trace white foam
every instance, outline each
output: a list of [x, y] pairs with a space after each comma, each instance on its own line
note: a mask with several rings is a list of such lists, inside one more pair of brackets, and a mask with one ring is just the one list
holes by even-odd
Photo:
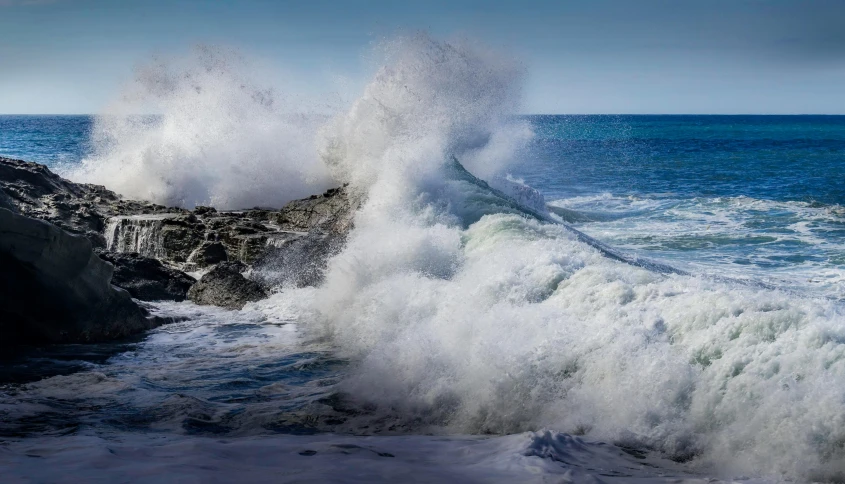
[[[345, 251], [330, 261], [325, 283], [306, 302], [296, 303], [296, 291], [278, 294], [270, 301], [290, 300], [313, 330], [331, 337], [345, 356], [358, 363], [341, 387], [353, 397], [402, 422], [466, 433], [506, 433], [547, 427], [658, 450], [706, 469], [801, 479], [836, 476], [845, 463], [845, 454], [837, 444], [845, 435], [845, 423], [841, 423], [845, 365], [845, 318], [841, 303], [797, 297], [788, 293], [678, 275], [660, 275], [606, 258], [559, 227], [508, 214], [465, 218], [470, 200], [454, 194], [465, 186], [448, 181], [443, 162], [467, 142], [466, 133], [501, 130], [513, 134], [505, 116], [513, 106], [521, 76], [485, 51], [417, 38], [408, 40], [407, 53], [393, 57], [351, 111], [330, 126], [327, 160], [340, 176], [368, 189], [369, 199], [358, 214]], [[484, 153], [484, 143], [473, 145], [473, 153]]]
[[[845, 463], [843, 405], [845, 395], [845, 310], [840, 302], [680, 275], [661, 275], [604, 257], [560, 226], [479, 209], [484, 200], [466, 195], [471, 183], [450, 178], [447, 167], [453, 154], [478, 176], [503, 173], [530, 132], [509, 117], [518, 107], [523, 70], [519, 63], [466, 43], [441, 43], [422, 35], [391, 42], [384, 66], [349, 112], [334, 119], [320, 133], [320, 153], [333, 176], [368, 194], [343, 251], [329, 262], [325, 283], [317, 289], [284, 290], [246, 310], [296, 322], [314, 335], [328, 339], [353, 366], [338, 387], [372, 415], [418, 431], [503, 434], [548, 428], [657, 451], [680, 460], [691, 459], [688, 467], [728, 477], [744, 473], [783, 479], [840, 479]], [[232, 165], [222, 161], [206, 172], [147, 157], [131, 157], [126, 169], [152, 184], [155, 197], [195, 193], [232, 193], [202, 177], [229, 177]], [[552, 436], [532, 447], [533, 456], [568, 458], [569, 440]], [[514, 461], [495, 452], [490, 459], [460, 463], [475, 470], [488, 464], [504, 476]], [[171, 147], [168, 131], [155, 128], [153, 139]], [[204, 157], [176, 157], [163, 159], [200, 160]], [[449, 462], [440, 454], [431, 462]], [[275, 165], [259, 164], [268, 173]], [[193, 120], [176, 116], [190, 127]]]
[[[257, 206], [279, 207], [288, 201], [319, 192], [334, 184], [317, 156], [314, 143], [315, 131], [325, 118], [308, 114], [314, 111], [281, 94], [262, 74], [257, 62], [248, 60], [235, 51], [200, 46], [184, 57], [162, 58], [139, 67], [135, 78], [95, 121], [92, 136], [94, 155], [64, 173], [73, 180], [101, 184], [127, 197], [190, 208], [199, 204], [212, 205], [220, 209], [236, 209]], [[155, 116], [138, 116], [153, 112]]]

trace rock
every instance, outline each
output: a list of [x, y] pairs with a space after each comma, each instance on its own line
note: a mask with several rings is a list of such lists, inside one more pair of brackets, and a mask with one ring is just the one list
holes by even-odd
[[191, 254], [205, 239], [205, 225], [199, 222], [192, 213], [191, 215], [163, 219], [159, 236], [162, 250], [162, 259], [168, 262], [175, 263], [182, 263], [186, 262]]
[[[70, 232], [85, 235], [95, 247], [104, 248], [111, 252], [141, 254], [123, 259], [113, 258], [116, 268], [116, 283], [122, 284], [140, 299], [165, 297], [178, 300], [185, 282], [181, 271], [168, 272], [168, 268], [192, 270], [224, 261], [237, 261], [256, 265], [258, 278], [267, 284], [315, 285], [319, 283], [328, 258], [339, 250], [353, 224], [353, 217], [361, 199], [346, 186], [328, 190], [322, 194], [290, 202], [279, 210], [257, 208], [241, 211], [219, 212], [211, 207], [198, 206], [192, 211], [127, 200], [101, 186], [72, 183], [53, 173], [42, 165], [0, 157], [0, 189], [5, 191], [9, 197], [0, 197], [0, 206], [16, 208], [21, 214], [51, 222]], [[155, 268], [145, 258], [158, 259], [164, 265]]]
[[206, 206], [196, 206], [193, 211], [197, 216], [209, 215], [217, 213], [217, 211], [215, 208]]
[[266, 286], [279, 286], [290, 285], [297, 287], [316, 286], [322, 282], [325, 269], [329, 258], [337, 253], [342, 249], [346, 238], [345, 234], [330, 233], [326, 234], [317, 231], [313, 231], [305, 235], [285, 242], [269, 251], [255, 263], [253, 273], [258, 281]]
[[228, 255], [225, 246], [219, 242], [205, 241], [188, 256], [188, 264], [193, 268], [204, 268], [222, 262], [228, 261]]
[[114, 274], [112, 280], [112, 284], [124, 289], [134, 298], [145, 301], [169, 300], [174, 301], [184, 301], [190, 288], [197, 280], [181, 271], [166, 266], [156, 259], [145, 257], [137, 253], [118, 253], [101, 250], [97, 252], [101, 259], [110, 263], [114, 266]]
[[352, 217], [358, 206], [357, 197], [352, 197], [348, 188], [345, 184], [343, 187], [331, 189], [320, 195], [316, 195], [305, 199], [291, 201], [278, 212], [269, 214], [269, 218], [283, 229], [287, 230], [306, 231], [318, 229], [324, 232], [345, 233], [352, 228]]
[[0, 189], [0, 207], [8, 210], [14, 213], [18, 213], [17, 207], [14, 204], [9, 196], [5, 192], [1, 187]]
[[101, 186], [95, 185], [73, 183], [53, 173], [44, 165], [0, 157], [0, 189], [4, 190], [19, 213], [26, 216], [47, 221], [69, 232], [84, 235], [97, 247], [104, 247], [106, 243], [103, 234], [108, 218], [115, 216], [147, 213], [186, 212], [180, 209], [170, 208], [146, 202], [124, 200], [119, 196]]
[[247, 268], [242, 262], [223, 262], [218, 264], [201, 278], [188, 292], [188, 298], [195, 303], [202, 305], [213, 305], [233, 309], [242, 309], [247, 302], [253, 302], [266, 298], [267, 294], [259, 284], [244, 277], [241, 273]]
[[84, 237], [71, 234], [50, 223], [28, 217], [0, 208], [0, 286], [0, 345], [107, 341], [123, 337], [155, 327], [163, 321], [149, 316], [147, 311], [134, 302], [127, 292], [111, 285], [112, 267], [93, 253], [91, 242]]

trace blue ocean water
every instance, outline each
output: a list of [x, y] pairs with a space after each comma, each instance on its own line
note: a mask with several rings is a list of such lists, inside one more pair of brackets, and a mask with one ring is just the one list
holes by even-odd
[[[621, 249], [666, 261], [687, 270], [751, 279], [799, 291], [838, 298], [845, 297], [845, 184], [845, 116], [662, 116], [664, 115], [527, 116], [536, 137], [514, 174], [539, 190], [563, 218], [588, 234]], [[92, 151], [89, 140], [93, 122], [92, 116], [0, 116], [0, 154], [42, 163], [55, 168], [75, 164]]]
[[44, 164], [51, 167], [66, 163], [77, 163], [89, 153], [91, 129], [93, 125], [93, 117], [84, 115], [50, 116], [6, 115], [0, 117], [0, 155]]
[[521, 174], [528, 184], [539, 188], [553, 205], [581, 214], [570, 221], [586, 232], [614, 246], [662, 259], [692, 271], [749, 278], [781, 287], [839, 298], [843, 297], [845, 258], [845, 185], [845, 116], [692, 116], [538, 116], [530, 118], [536, 131], [535, 149]]
[[[407, 261], [439, 254], [434, 235], [396, 257], [377, 244], [393, 236], [384, 229], [365, 241], [376, 246], [375, 254], [354, 251], [349, 258], [363, 257], [362, 274], [380, 264], [395, 263], [389, 278], [367, 285], [356, 272], [347, 299], [335, 301], [311, 288], [282, 292], [243, 312], [199, 307], [186, 303], [156, 303], [156, 310], [187, 318], [181, 323], [162, 327], [125, 346], [45, 349], [0, 370], [0, 435], [67, 435], [70, 441], [36, 441], [45, 448], [86, 446], [91, 434], [162, 438], [280, 433], [409, 431], [408, 449], [418, 448], [420, 427], [401, 427], [416, 417], [414, 406], [430, 396], [432, 415], [471, 417], [458, 432], [488, 433], [485, 422], [504, 422], [491, 432], [507, 433], [543, 428], [582, 433], [606, 423], [621, 428], [569, 447], [584, 450], [609, 448], [603, 435], [616, 435], [633, 463], [657, 448], [681, 463], [705, 454], [705, 472], [719, 472], [734, 450], [756, 458], [748, 467], [759, 475], [781, 460], [840, 463], [841, 433], [819, 434], [840, 412], [841, 400], [834, 384], [842, 357], [839, 331], [841, 306], [845, 281], [845, 200], [841, 186], [845, 148], [845, 117], [599, 116], [531, 116], [534, 139], [512, 174], [541, 191], [553, 212], [578, 229], [614, 247], [692, 272], [765, 283], [802, 295], [693, 278], [657, 277], [606, 261], [565, 238], [566, 233], [495, 215], [460, 235], [474, 239], [461, 272], [452, 278], [409, 274]], [[61, 171], [90, 154], [91, 117], [0, 117], [0, 154], [41, 162]], [[553, 471], [573, 458], [551, 452], [542, 440], [535, 455], [509, 440], [503, 442], [491, 462], [505, 462], [514, 456], [542, 456]], [[311, 303], [328, 311], [339, 308], [334, 340], [314, 338], [305, 330]], [[615, 468], [623, 483], [638, 463], [600, 465], [589, 455], [582, 460], [586, 469]], [[387, 404], [358, 407], [344, 399], [351, 395]], [[794, 475], [810, 472], [796, 465], [773, 471]], [[665, 477], [672, 462], [645, 469]], [[109, 442], [96, 441], [93, 448], [114, 455]], [[550, 279], [558, 288], [552, 298], [545, 289]], [[54, 373], [70, 374], [19, 385]], [[20, 459], [34, 453], [17, 446]], [[565, 284], [555, 277], [573, 270]], [[451, 456], [466, 453], [450, 446]]]

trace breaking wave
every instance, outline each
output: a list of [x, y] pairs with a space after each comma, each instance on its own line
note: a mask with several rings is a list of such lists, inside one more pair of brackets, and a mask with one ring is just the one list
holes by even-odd
[[283, 114], [276, 95], [258, 87], [214, 52], [202, 51], [199, 64], [178, 75], [168, 67], [143, 71], [136, 84], [141, 94], [120, 105], [134, 108], [138, 100], [163, 106], [163, 114], [149, 126], [132, 118], [101, 117], [96, 127], [99, 153], [87, 161], [77, 178], [102, 183], [126, 195], [185, 205], [209, 203], [230, 207], [258, 204], [273, 205], [314, 192], [330, 182], [346, 182], [365, 199], [344, 250], [329, 262], [325, 282], [318, 288], [286, 289], [249, 309], [300, 323], [305, 330], [327, 339], [352, 366], [338, 388], [369, 415], [354, 432], [364, 431], [373, 414], [402, 428], [500, 434], [548, 428], [665, 453], [675, 459], [719, 473], [752, 473], [804, 479], [840, 479], [845, 468], [845, 316], [841, 302], [638, 266], [612, 256], [557, 221], [536, 191], [507, 176], [508, 166], [519, 161], [532, 134], [528, 125], [516, 118], [526, 69], [519, 62], [468, 42], [440, 42], [419, 34], [384, 44], [384, 65], [351, 109], [317, 126]]
[[326, 119], [294, 98], [282, 94], [266, 81], [259, 65], [236, 52], [224, 49], [203, 46], [195, 48], [188, 56], [163, 58], [139, 67], [133, 80], [95, 121], [92, 134], [93, 155], [83, 160], [81, 165], [68, 169], [65, 174], [75, 181], [103, 184], [125, 196], [189, 208], [202, 204], [227, 209], [249, 208], [254, 206], [278, 207], [291, 200], [304, 197], [329, 187], [334, 183], [314, 150], [316, 130]]
[[536, 212], [536, 196], [513, 210], [501, 202], [500, 191], [455, 172], [454, 156], [471, 172], [491, 180], [517, 158], [531, 131], [510, 116], [518, 106], [523, 70], [519, 63], [467, 44], [440, 43], [423, 36], [398, 40], [392, 55], [355, 105], [324, 128], [322, 155], [336, 175], [368, 193], [345, 250], [331, 261], [322, 288], [281, 292], [263, 306], [270, 312], [284, 304], [312, 329], [330, 337], [355, 368], [339, 386], [356, 401], [397, 422], [466, 433], [509, 433], [545, 427], [667, 453], [675, 459], [723, 472], [831, 478], [845, 467], [843, 406], [845, 366], [845, 318], [841, 302], [800, 297], [790, 293], [675, 273], [660, 273], [608, 257], [567, 228]]

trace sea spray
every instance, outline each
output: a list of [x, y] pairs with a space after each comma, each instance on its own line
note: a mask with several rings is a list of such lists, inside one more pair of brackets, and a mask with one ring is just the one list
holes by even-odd
[[138, 67], [135, 77], [95, 121], [92, 136], [93, 155], [83, 160], [81, 166], [69, 168], [65, 174], [74, 180], [102, 184], [125, 196], [189, 208], [199, 204], [209, 204], [221, 209], [237, 209], [258, 206], [278, 207], [291, 200], [304, 197], [333, 185], [327, 170], [317, 157], [314, 145], [315, 131], [326, 117], [284, 95], [265, 80], [256, 64], [235, 51], [201, 45], [184, 57], [164, 57]]
[[[845, 311], [840, 301], [800, 297], [788, 292], [730, 284], [695, 276], [657, 273], [609, 259], [559, 225], [487, 204], [482, 184], [454, 176], [452, 157], [500, 190], [496, 182], [532, 133], [515, 118], [524, 71], [520, 63], [467, 43], [442, 43], [421, 35], [388, 42], [386, 63], [353, 107], [324, 126], [317, 137], [321, 161], [315, 157], [316, 180], [345, 181], [368, 196], [344, 250], [331, 261], [322, 287], [282, 291], [238, 315], [258, 310], [324, 337], [352, 366], [337, 387], [360, 408], [344, 425], [355, 434], [377, 429], [469, 433], [507, 433], [548, 428], [623, 444], [638, 451], [657, 450], [718, 475], [754, 474], [805, 480], [840, 480], [845, 463], [845, 385]], [[103, 151], [86, 163], [86, 175], [126, 194], [189, 205], [205, 199], [234, 206], [268, 197], [287, 197], [279, 187], [315, 191], [286, 160], [301, 144], [272, 144], [279, 157], [258, 165], [265, 180], [284, 172], [272, 186], [242, 183], [231, 157], [216, 157], [220, 133], [240, 133], [237, 123], [224, 122], [219, 132], [202, 124], [222, 112], [255, 127], [239, 107], [259, 105], [258, 113], [277, 112], [224, 73], [216, 96], [174, 77], [149, 99], [174, 101], [158, 122], [134, 132], [134, 121], [100, 123]], [[275, 120], [267, 131], [247, 129], [240, 138], [248, 148], [254, 133], [301, 132]], [[180, 103], [209, 107], [182, 114]], [[536, 206], [539, 199], [524, 190], [527, 195], [524, 202]], [[231, 95], [244, 103], [217, 102]], [[258, 343], [249, 348], [269, 351]]]
[[[514, 213], [496, 214], [484, 207], [479, 185], [453, 177], [448, 169], [453, 155], [476, 174], [502, 173], [503, 146], [517, 147], [529, 134], [508, 117], [517, 106], [522, 75], [518, 64], [465, 44], [440, 43], [420, 36], [398, 40], [391, 57], [349, 112], [324, 127], [322, 155], [336, 177], [367, 191], [368, 199], [357, 216], [345, 250], [330, 262], [324, 285], [314, 290], [282, 292], [266, 303], [267, 312], [286, 301], [314, 331], [328, 335], [355, 366], [339, 388], [393, 428], [436, 429], [466, 433], [510, 433], [547, 427], [646, 449], [654, 449], [714, 472], [751, 473], [802, 478], [831, 478], [845, 466], [843, 404], [845, 396], [845, 318], [841, 302], [802, 298], [786, 292], [730, 284], [682, 274], [660, 274], [604, 257], [561, 226]], [[357, 431], [371, 427], [372, 418], [364, 416]]]

